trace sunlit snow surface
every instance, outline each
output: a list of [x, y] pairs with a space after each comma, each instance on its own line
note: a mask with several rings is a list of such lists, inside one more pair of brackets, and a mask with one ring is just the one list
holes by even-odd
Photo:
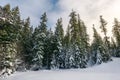
[[108, 63], [104, 63], [100, 65], [98, 65], [85, 69], [76, 69], [60, 70], [49, 70], [33, 71], [21, 72], [17, 72], [14, 74], [8, 77], [7, 80], [120, 80], [120, 58], [113, 58], [113, 61], [112, 61]]

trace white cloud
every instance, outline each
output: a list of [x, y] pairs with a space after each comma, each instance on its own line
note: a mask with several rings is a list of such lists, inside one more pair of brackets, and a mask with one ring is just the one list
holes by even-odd
[[108, 26], [108, 35], [110, 36], [112, 35], [111, 32], [112, 27], [113, 23], [114, 17], [118, 17], [116, 18], [120, 19], [120, 15], [119, 17], [120, 11], [119, 9], [120, 5], [119, 6], [120, 2], [119, 0], [59, 0], [58, 4], [62, 10], [63, 12], [62, 11], [61, 16], [63, 16], [63, 20], [65, 21], [64, 24], [65, 26], [63, 27], [67, 27], [68, 21], [68, 16], [72, 9], [76, 11], [80, 14], [81, 18], [85, 23], [87, 27], [89, 35], [90, 35], [91, 38], [93, 33], [92, 28], [92, 24], [95, 24], [95, 26], [100, 33], [99, 25], [100, 27], [99, 20], [99, 16], [102, 15], [103, 15], [103, 17], [108, 23], [109, 21]]
[[49, 10], [50, 10], [52, 6], [51, 6], [50, 2], [49, 2], [46, 0], [30, 0], [32, 1], [27, 0], [26, 2], [20, 5], [19, 5], [21, 12], [22, 17], [25, 18], [29, 16], [30, 16], [32, 25], [33, 25], [35, 26], [39, 24], [40, 16], [45, 12], [49, 12]]
[[48, 12], [49, 14], [49, 12], [52, 8], [52, 5], [50, 1], [46, 0], [8, 0], [4, 1], [6, 0], [1, 0], [0, 3], [0, 5], [4, 6], [5, 5], [9, 3], [12, 7], [19, 6], [20, 11], [22, 19], [24, 19], [28, 17], [28, 15], [31, 19], [31, 24], [35, 26], [37, 26], [39, 23], [40, 17], [44, 12]]

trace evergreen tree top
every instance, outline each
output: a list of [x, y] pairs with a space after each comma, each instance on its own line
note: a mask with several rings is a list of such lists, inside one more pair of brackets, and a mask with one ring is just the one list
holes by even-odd
[[42, 32], [46, 34], [47, 30], [47, 17], [46, 12], [41, 16], [40, 21], [41, 19], [40, 23], [39, 27], [38, 25], [40, 32]]

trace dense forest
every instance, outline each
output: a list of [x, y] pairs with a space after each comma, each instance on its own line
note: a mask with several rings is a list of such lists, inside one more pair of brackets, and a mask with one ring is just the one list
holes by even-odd
[[62, 18], [59, 18], [56, 22], [56, 24], [55, 31], [52, 31], [47, 24], [48, 19], [47, 18], [47, 14], [43, 13], [40, 18], [40, 22], [38, 26], [31, 26], [29, 17], [26, 19], [22, 20], [20, 15], [19, 8], [20, 7], [15, 7], [11, 9], [10, 5], [8, 4], [2, 7], [0, 5], [0, 72], [2, 72], [10, 74], [16, 71], [34, 70], [47, 69], [61, 69], [82, 68], [86, 68], [90, 66], [98, 65], [104, 63], [108, 63], [106, 62], [112, 61], [111, 57], [120, 57], [120, 23], [115, 17], [114, 21], [114, 25], [110, 26], [114, 29], [112, 29], [113, 36], [111, 37], [107, 36], [107, 21], [101, 16], [100, 15], [99, 20], [100, 24], [99, 27], [104, 35], [100, 36], [93, 24], [93, 40], [91, 44], [90, 43], [89, 36], [87, 32], [87, 28], [83, 20], [80, 18], [78, 13], [72, 10], [69, 16], [69, 24], [68, 24], [66, 32], [64, 32]]

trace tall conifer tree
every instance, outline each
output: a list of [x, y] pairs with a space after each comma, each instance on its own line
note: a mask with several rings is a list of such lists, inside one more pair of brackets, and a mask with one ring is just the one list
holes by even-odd
[[110, 47], [110, 43], [108, 39], [110, 38], [107, 36], [107, 27], [106, 29], [107, 25], [106, 27], [107, 23], [102, 17], [101, 15], [100, 17], [100, 23], [101, 25], [100, 26], [101, 30], [104, 34], [104, 45], [105, 53], [103, 59], [104, 62], [106, 62], [110, 60], [111, 58]]

